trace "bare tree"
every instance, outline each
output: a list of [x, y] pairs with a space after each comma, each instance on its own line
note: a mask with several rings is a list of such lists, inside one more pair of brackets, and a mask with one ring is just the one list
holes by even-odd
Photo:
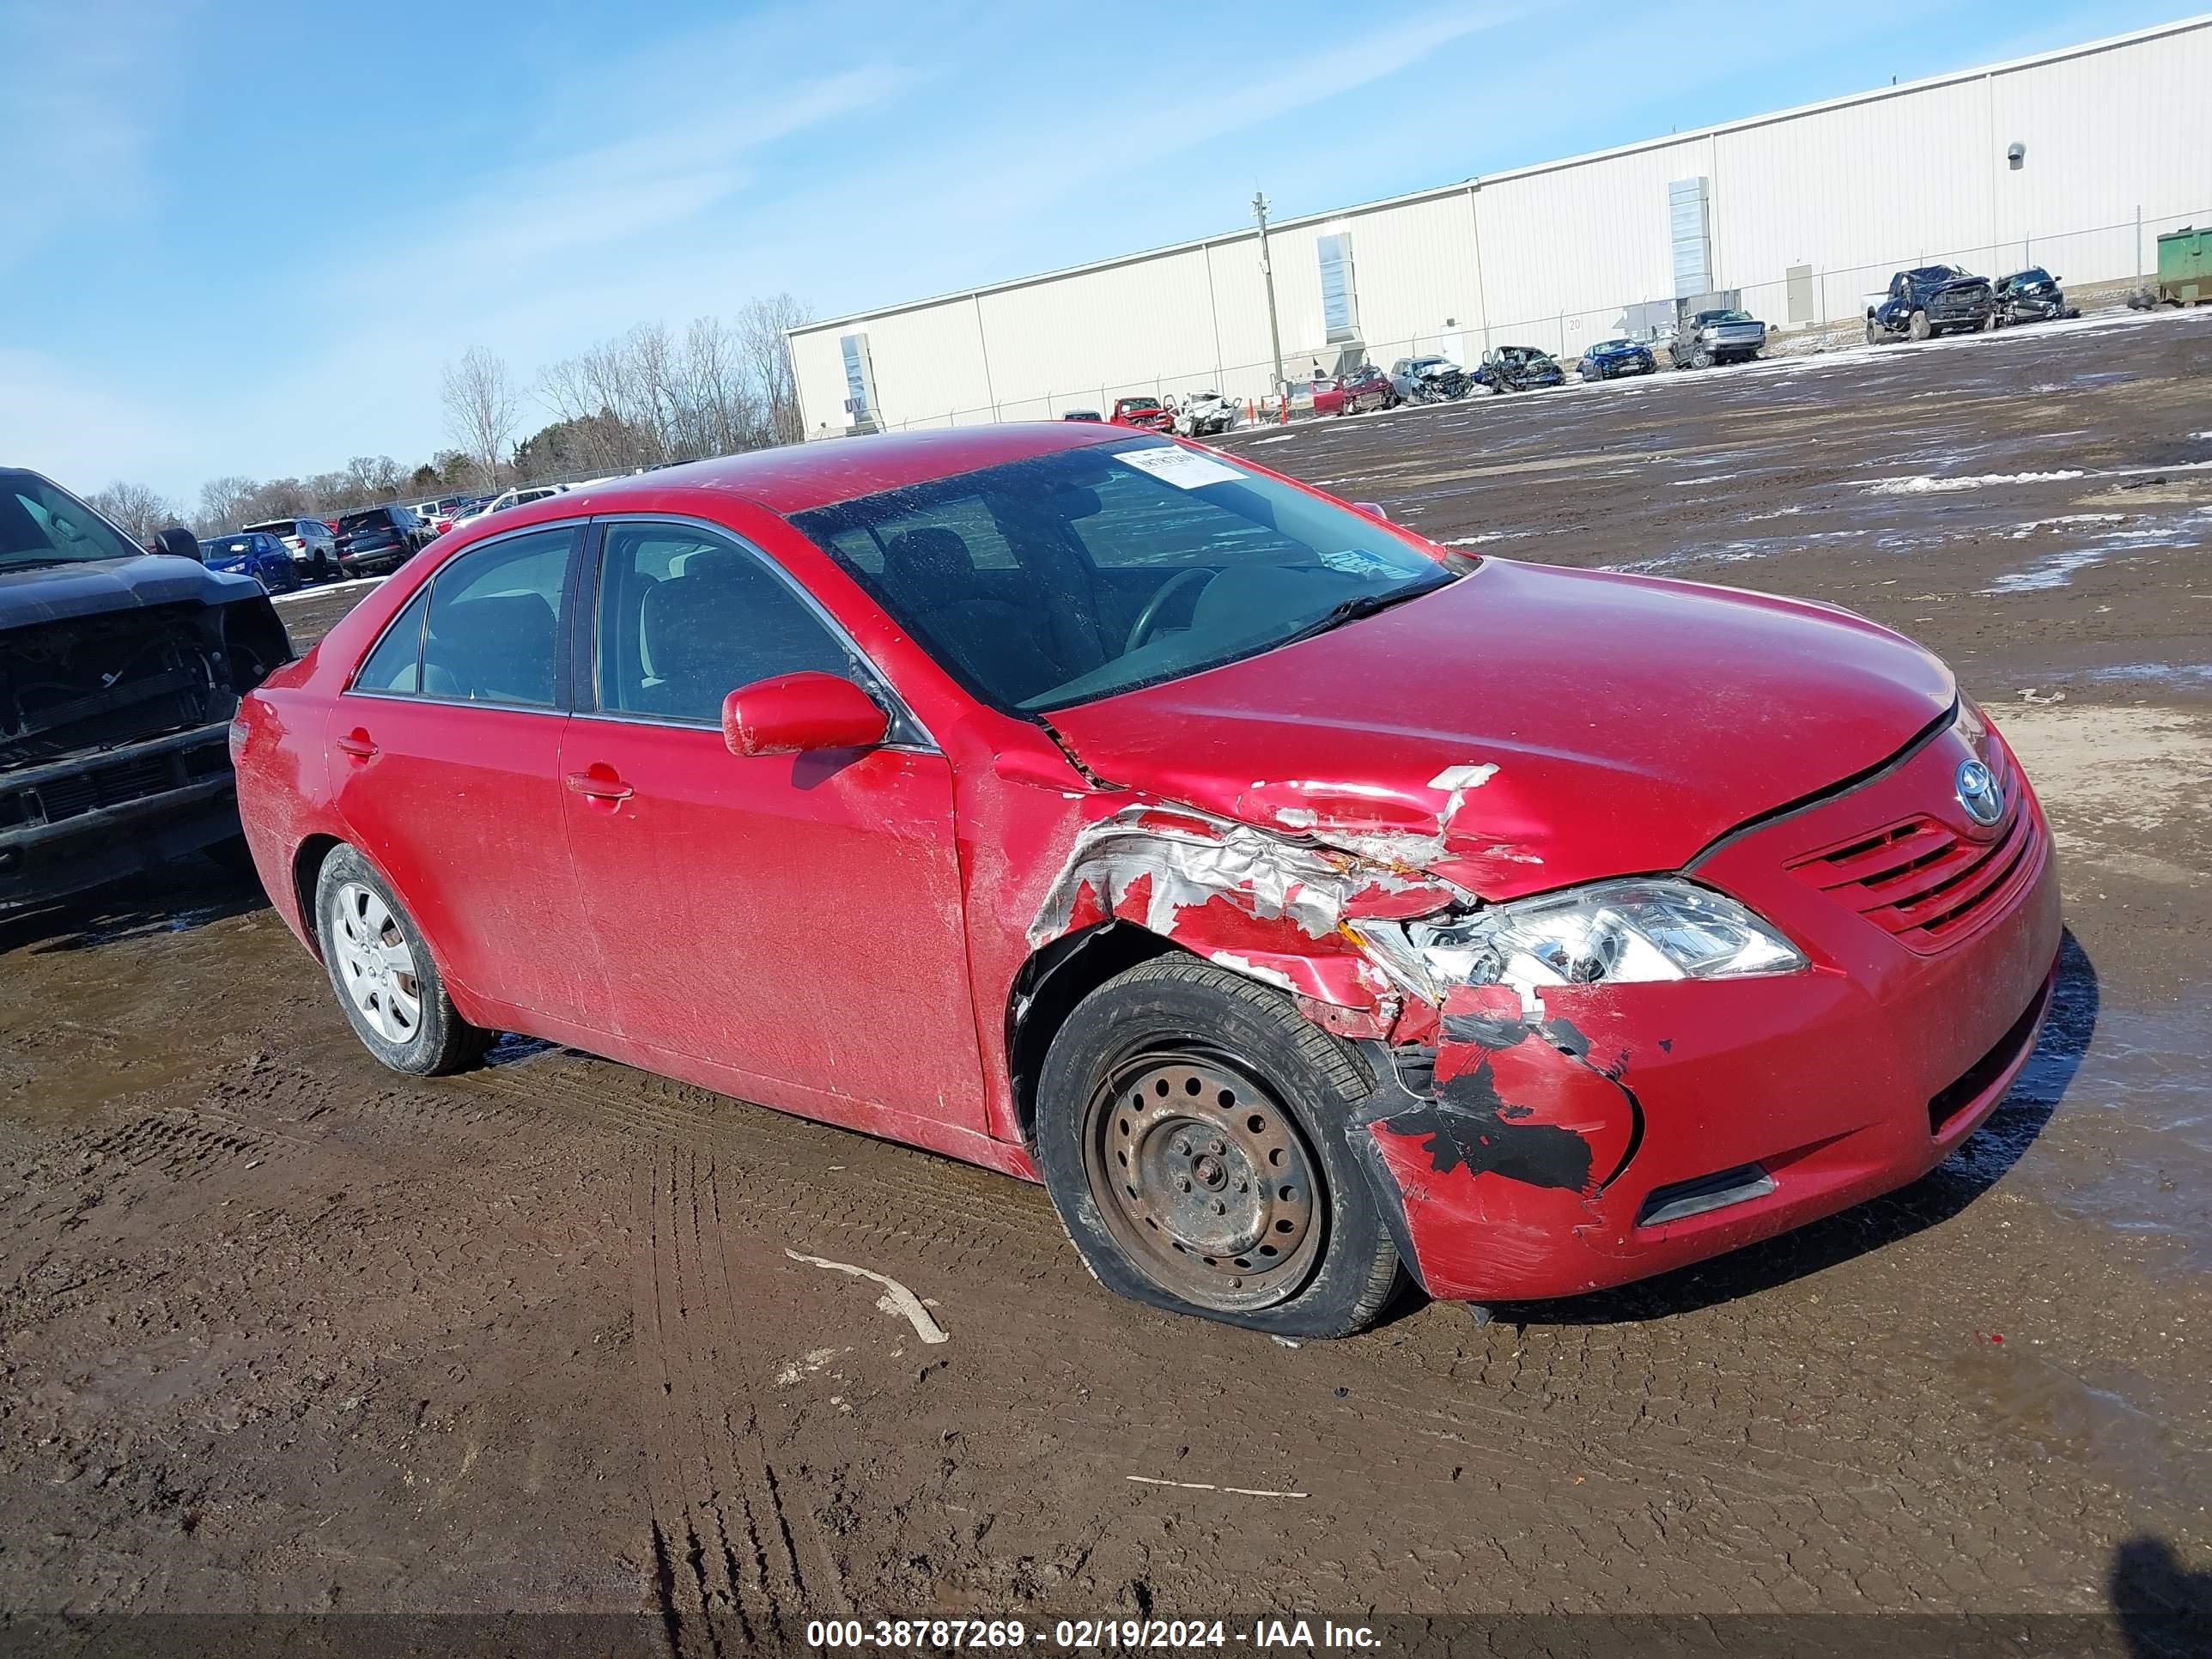
[[501, 459], [516, 428], [519, 400], [506, 361], [479, 347], [471, 349], [457, 364], [446, 365], [441, 392], [448, 419], [449, 432], [459, 446], [467, 451], [478, 467], [486, 489], [497, 488]]
[[200, 489], [196, 528], [203, 533], [216, 533], [236, 528], [244, 522], [258, 485], [253, 479], [237, 475], [228, 475], [204, 481]]
[[149, 486], [118, 479], [88, 498], [90, 506], [140, 544], [149, 543], [158, 531], [179, 521], [178, 510]]
[[745, 365], [765, 408], [773, 442], [791, 444], [805, 438], [803, 421], [787, 331], [811, 320], [811, 310], [786, 291], [749, 301], [739, 312], [736, 325]]

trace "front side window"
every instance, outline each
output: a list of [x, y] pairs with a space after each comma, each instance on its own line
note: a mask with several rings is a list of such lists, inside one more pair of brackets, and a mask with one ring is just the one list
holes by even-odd
[[[1048, 454], [796, 514], [792, 522], [846, 569], [908, 634], [980, 699], [1010, 712], [1045, 713], [1247, 657], [1451, 580], [1443, 566], [1367, 517], [1216, 457], [1141, 437]], [[960, 527], [987, 520], [1015, 562], [1010, 570], [988, 568]]]
[[605, 712], [718, 726], [727, 694], [760, 679], [799, 672], [821, 672], [850, 678], [863, 678], [845, 644], [757, 556], [728, 538], [702, 528], [676, 523], [617, 523], [605, 532], [598, 617], [597, 678], [599, 707]]
[[431, 699], [549, 708], [556, 705], [562, 600], [575, 531], [564, 527], [520, 535], [471, 552], [439, 572], [434, 580], [422, 638], [420, 691]]

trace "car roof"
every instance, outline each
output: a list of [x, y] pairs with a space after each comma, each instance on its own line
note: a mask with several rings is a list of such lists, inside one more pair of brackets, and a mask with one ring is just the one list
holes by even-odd
[[785, 516], [882, 491], [922, 483], [971, 471], [1073, 448], [1130, 441], [1131, 432], [1081, 422], [1053, 421], [1005, 423], [805, 442], [678, 465], [549, 498], [534, 505], [560, 517], [582, 511], [620, 511], [628, 499], [665, 497], [673, 493], [719, 492], [743, 497]]

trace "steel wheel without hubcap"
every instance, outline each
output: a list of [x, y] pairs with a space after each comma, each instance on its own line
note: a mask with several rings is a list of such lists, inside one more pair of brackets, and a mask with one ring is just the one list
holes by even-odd
[[340, 983], [362, 1018], [380, 1035], [394, 1044], [407, 1044], [420, 1032], [422, 1018], [421, 991], [412, 951], [392, 910], [376, 893], [356, 882], [343, 882], [334, 895], [330, 912]]
[[1316, 1182], [1312, 1153], [1294, 1120], [1262, 1089], [1228, 1063], [1203, 1053], [1154, 1053], [1134, 1056], [1115, 1067], [1088, 1105], [1083, 1137], [1086, 1174], [1105, 1226], [1135, 1264], [1164, 1289], [1191, 1304], [1219, 1311], [1248, 1311], [1280, 1303], [1302, 1289], [1323, 1245], [1326, 1210]]

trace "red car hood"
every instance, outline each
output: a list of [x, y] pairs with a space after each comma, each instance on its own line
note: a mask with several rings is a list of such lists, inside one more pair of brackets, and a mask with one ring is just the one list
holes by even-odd
[[1869, 622], [1811, 604], [1697, 585], [1492, 560], [1438, 592], [1309, 640], [1190, 678], [1054, 714], [1052, 723], [1088, 767], [1104, 778], [1226, 817], [1303, 834], [1430, 870], [1486, 897], [1504, 898], [1601, 878], [1674, 869], [1733, 827], [1880, 764], [1946, 712], [1956, 695], [1949, 670], [1917, 646]]

